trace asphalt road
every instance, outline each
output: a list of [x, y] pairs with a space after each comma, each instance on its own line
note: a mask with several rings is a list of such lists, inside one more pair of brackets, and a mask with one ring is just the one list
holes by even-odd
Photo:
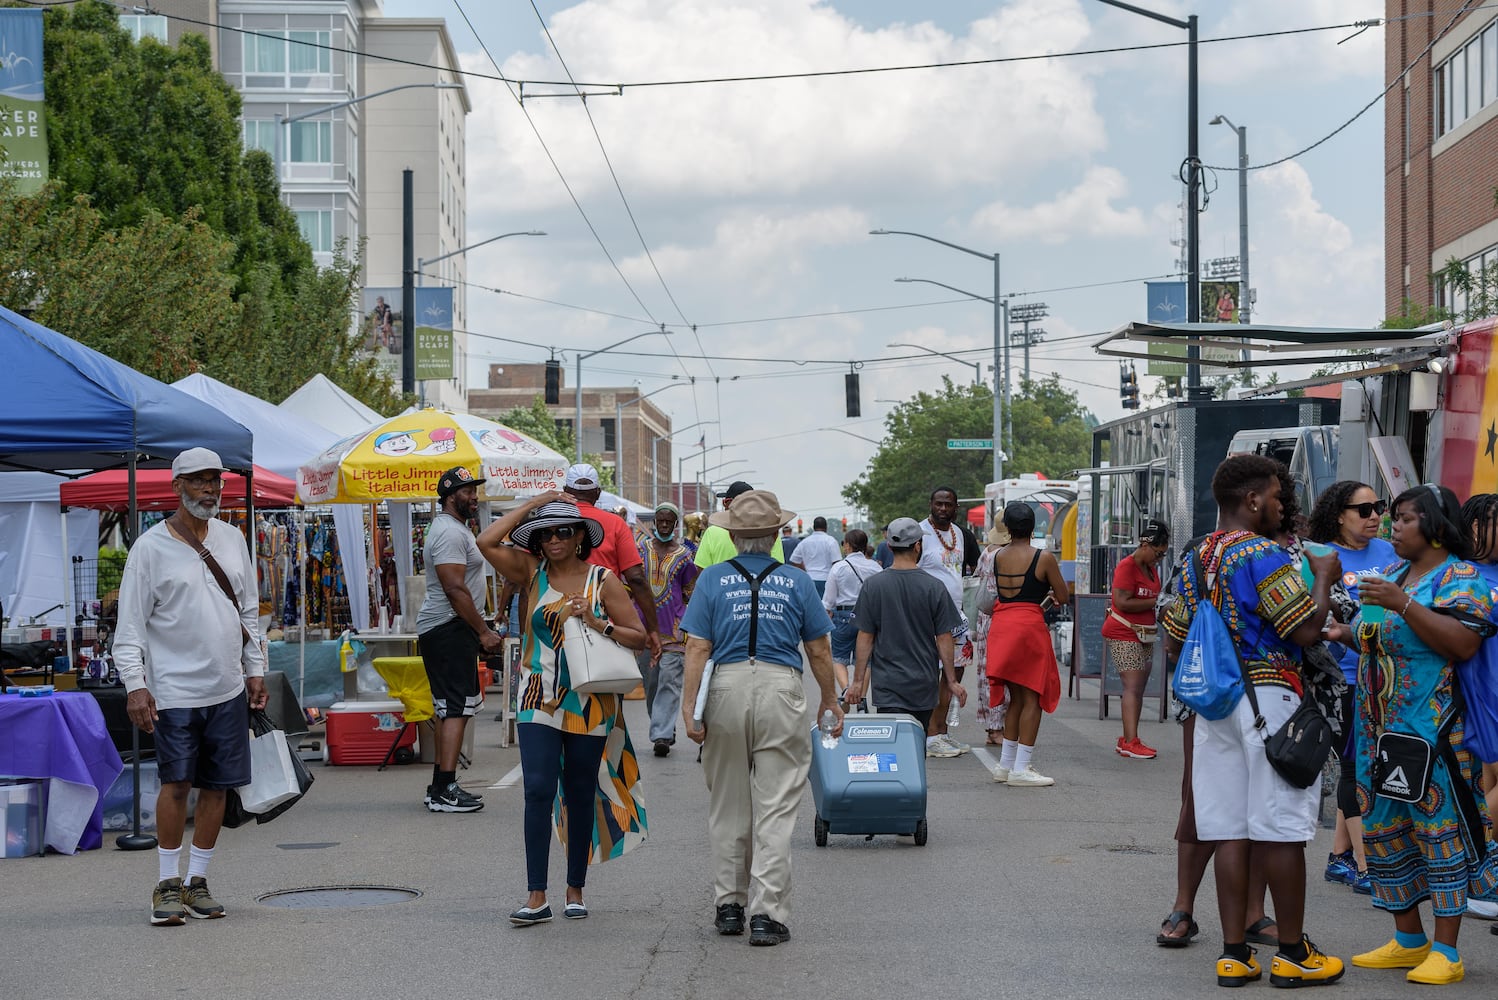
[[[1203, 936], [1186, 950], [1161, 950], [1153, 939], [1173, 897], [1180, 740], [1176, 724], [1145, 722], [1142, 736], [1162, 751], [1154, 762], [1123, 759], [1111, 752], [1118, 723], [1098, 720], [1094, 698], [1066, 701], [1042, 726], [1036, 765], [1058, 782], [1046, 790], [996, 786], [980, 756], [930, 761], [930, 841], [922, 848], [887, 837], [837, 837], [822, 850], [814, 846], [809, 792], [797, 823], [791, 942], [767, 949], [713, 932], [703, 779], [686, 740], [665, 760], [649, 754], [642, 702], [628, 703], [627, 720], [639, 740], [649, 813], [650, 840], [628, 856], [591, 870], [587, 896], [591, 918], [515, 930], [504, 916], [523, 901], [522, 799], [517, 779], [518, 751], [501, 748], [492, 705], [480, 716], [475, 763], [459, 780], [485, 795], [487, 809], [472, 815], [429, 814], [420, 803], [429, 767], [324, 767], [309, 797], [271, 825], [224, 832], [209, 878], [229, 918], [161, 929], [147, 925], [156, 854], [105, 851], [0, 861], [0, 999], [311, 996], [321, 998], [596, 996], [689, 999], [745, 996], [982, 998], [1199, 997], [1216, 992], [1213, 965], [1220, 941], [1210, 872], [1196, 909]], [[1344, 958], [1389, 939], [1392, 923], [1363, 898], [1320, 878], [1331, 834], [1324, 830], [1309, 850], [1308, 931], [1321, 948]], [[286, 909], [256, 902], [263, 893], [308, 885], [408, 886], [422, 894], [411, 902], [351, 909]], [[1442, 997], [1498, 996], [1498, 941], [1483, 923], [1469, 919], [1461, 937], [1468, 978]], [[1349, 969], [1343, 981], [1320, 992], [1363, 998], [1408, 995], [1402, 973]], [[553, 845], [553, 903], [559, 903], [563, 859]], [[982, 742], [969, 711], [957, 735]]]

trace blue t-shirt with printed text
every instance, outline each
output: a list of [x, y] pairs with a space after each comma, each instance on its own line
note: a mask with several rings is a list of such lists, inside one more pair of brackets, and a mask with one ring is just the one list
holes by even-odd
[[[1374, 572], [1382, 573], [1386, 568], [1400, 561], [1390, 542], [1381, 538], [1373, 538], [1365, 548], [1360, 550], [1352, 549], [1337, 543], [1332, 544], [1341, 562], [1342, 572], [1341, 582], [1355, 602], [1359, 599], [1358, 582], [1362, 577]], [[1332, 648], [1336, 653], [1348, 686], [1354, 686], [1356, 682], [1359, 656], [1355, 649], [1335, 643]]]
[[[808, 574], [795, 567], [782, 565], [768, 575], [760, 585], [756, 659], [802, 669], [800, 645], [830, 633], [833, 625]], [[721, 664], [749, 660], [750, 584], [729, 562], [722, 562], [705, 569], [699, 577], [682, 624], [683, 632], [712, 642], [712, 658]], [[755, 577], [774, 561], [767, 555], [741, 554], [735, 558]]]

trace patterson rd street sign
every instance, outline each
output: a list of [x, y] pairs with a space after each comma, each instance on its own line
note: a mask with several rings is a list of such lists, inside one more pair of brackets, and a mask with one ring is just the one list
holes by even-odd
[[948, 450], [993, 450], [993, 438], [970, 438], [968, 439], [948, 439], [946, 445]]

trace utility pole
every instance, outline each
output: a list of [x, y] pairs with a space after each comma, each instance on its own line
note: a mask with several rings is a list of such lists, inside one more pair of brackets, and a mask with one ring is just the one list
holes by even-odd
[[1037, 327], [1032, 331], [1031, 324], [1037, 323], [1048, 315], [1048, 306], [1044, 303], [1029, 302], [1010, 306], [1010, 318], [1023, 326], [1018, 338], [1023, 351], [1023, 379], [1029, 381], [1031, 377], [1031, 365], [1030, 350], [1033, 345], [1043, 342], [1046, 334], [1044, 329]]

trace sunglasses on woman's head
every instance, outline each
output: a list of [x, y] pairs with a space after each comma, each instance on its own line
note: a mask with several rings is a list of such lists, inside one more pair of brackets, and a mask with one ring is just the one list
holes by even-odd
[[571, 525], [563, 525], [552, 528], [540, 528], [535, 530], [534, 537], [538, 543], [545, 543], [554, 537], [561, 540], [568, 540], [578, 534], [581, 529]]
[[1361, 518], [1368, 518], [1375, 515], [1382, 516], [1388, 507], [1384, 500], [1379, 501], [1345, 505], [1344, 510], [1355, 510]]

